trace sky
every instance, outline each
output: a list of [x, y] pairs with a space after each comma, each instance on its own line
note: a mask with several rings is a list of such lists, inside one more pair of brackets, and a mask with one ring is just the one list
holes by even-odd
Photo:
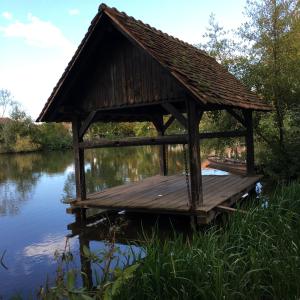
[[[24, 110], [34, 119], [36, 119], [87, 30], [92, 19], [95, 15], [101, 2], [96, 0], [0, 0], [0, 89], [7, 89], [11, 91], [15, 101], [19, 102]], [[206, 31], [210, 14], [214, 13], [218, 22], [226, 29], [235, 28], [243, 22], [243, 11], [247, 0], [114, 0], [106, 0], [106, 4], [126, 13], [167, 33], [192, 44], [199, 44], [203, 39], [203, 35]]]

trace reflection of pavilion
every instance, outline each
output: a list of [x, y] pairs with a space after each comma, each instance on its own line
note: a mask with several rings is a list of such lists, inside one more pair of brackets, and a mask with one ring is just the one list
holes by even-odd
[[[128, 261], [130, 265], [134, 260], [131, 251], [133, 251], [137, 257], [140, 255], [145, 255], [142, 245], [145, 240], [150, 238], [155, 228], [159, 231], [159, 238], [164, 239], [173, 235], [174, 231], [183, 233], [188, 236], [192, 231], [190, 225], [189, 218], [185, 217], [178, 218], [172, 218], [172, 216], [161, 218], [147, 214], [143, 215], [139, 214], [126, 214], [125, 218], [119, 214], [109, 214], [91, 209], [87, 212], [92, 216], [82, 220], [78, 214], [75, 222], [68, 225], [68, 230], [70, 230], [68, 237], [73, 237], [78, 236], [80, 253], [80, 260], [82, 276], [82, 281], [85, 287], [93, 287], [93, 272], [92, 264], [84, 255], [84, 248], [91, 250], [92, 242], [108, 242], [108, 246], [113, 234], [114, 242], [116, 246], [126, 248], [125, 252], [130, 256]], [[129, 258], [124, 256], [123, 261]]]

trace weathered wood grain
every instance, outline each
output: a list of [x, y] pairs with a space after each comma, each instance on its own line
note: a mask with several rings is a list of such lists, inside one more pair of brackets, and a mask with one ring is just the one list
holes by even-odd
[[216, 175], [202, 176], [203, 188], [203, 204], [197, 208], [193, 213], [188, 205], [187, 188], [184, 175], [179, 175], [165, 176], [157, 175], [140, 181], [106, 189], [106, 190], [88, 195], [87, 200], [83, 201], [77, 201], [72, 202], [72, 207], [96, 207], [111, 210], [119, 210], [123, 209], [131, 211], [145, 211], [157, 213], [182, 214], [188, 214], [205, 215], [209, 216], [211, 211], [215, 211], [216, 207], [221, 205], [229, 206], [240, 198], [244, 192], [253, 187], [257, 181], [262, 177], [258, 176], [249, 176], [227, 175], [220, 176]]

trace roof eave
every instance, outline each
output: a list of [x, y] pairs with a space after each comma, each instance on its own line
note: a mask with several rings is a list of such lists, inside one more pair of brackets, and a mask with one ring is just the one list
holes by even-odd
[[99, 11], [91, 22], [91, 24], [86, 34], [77, 49], [59, 80], [57, 84], [54, 88], [51, 94], [43, 108], [41, 112], [36, 120], [36, 122], [43, 122], [47, 121], [46, 115], [49, 113], [49, 110], [53, 102], [59, 91], [62, 87], [65, 81], [69, 74], [72, 70], [77, 61], [80, 56], [82, 51], [89, 40], [94, 31], [95, 28], [101, 19], [101, 18], [103, 14], [103, 10], [99, 10]]

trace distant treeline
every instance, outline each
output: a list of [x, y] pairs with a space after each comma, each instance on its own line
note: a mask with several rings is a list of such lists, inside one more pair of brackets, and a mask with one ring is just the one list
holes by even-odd
[[32, 119], [16, 105], [14, 105], [9, 118], [0, 118], [0, 153], [8, 153], [27, 152], [41, 150], [57, 150], [71, 147], [72, 136], [69, 125], [65, 124], [51, 123], [37, 124], [32, 121]]

